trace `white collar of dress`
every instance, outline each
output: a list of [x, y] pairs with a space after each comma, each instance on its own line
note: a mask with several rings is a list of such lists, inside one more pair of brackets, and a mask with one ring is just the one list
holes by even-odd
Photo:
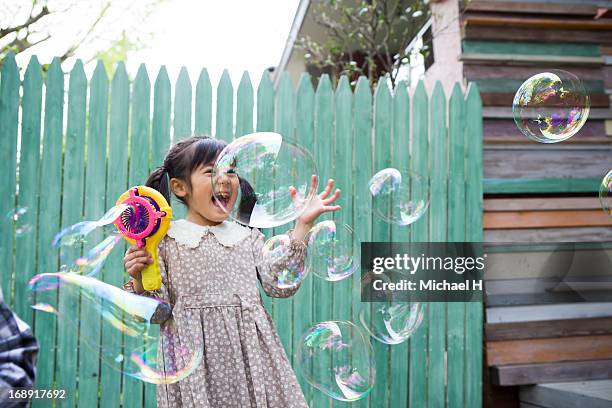
[[250, 229], [235, 222], [230, 221], [226, 221], [214, 226], [202, 226], [184, 219], [180, 219], [171, 222], [170, 227], [167, 232], [167, 235], [174, 239], [180, 244], [189, 248], [196, 248], [205, 234], [209, 232], [213, 234], [218, 241], [224, 246], [231, 247], [251, 234]]

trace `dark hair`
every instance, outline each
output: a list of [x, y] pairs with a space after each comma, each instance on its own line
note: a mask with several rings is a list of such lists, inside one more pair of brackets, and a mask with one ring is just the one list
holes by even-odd
[[[191, 190], [191, 175], [194, 170], [201, 166], [212, 163], [220, 152], [226, 145], [225, 141], [207, 136], [194, 136], [180, 141], [171, 146], [165, 157], [162, 165], [154, 170], [149, 176], [145, 184], [159, 191], [166, 199], [170, 204], [170, 192], [169, 179], [174, 178], [183, 180]], [[184, 198], [176, 196], [183, 204], [188, 205]]]
[[[191, 174], [199, 167], [213, 162], [226, 145], [225, 141], [207, 136], [192, 136], [173, 145], [169, 150], [162, 165], [156, 168], [149, 176], [145, 184], [159, 191], [170, 204], [170, 189], [169, 182], [170, 178], [177, 178], [187, 183], [191, 190]], [[242, 198], [239, 208], [239, 219], [248, 221], [257, 199], [252, 187], [246, 180], [239, 177]], [[183, 204], [187, 205], [186, 200], [175, 195]]]

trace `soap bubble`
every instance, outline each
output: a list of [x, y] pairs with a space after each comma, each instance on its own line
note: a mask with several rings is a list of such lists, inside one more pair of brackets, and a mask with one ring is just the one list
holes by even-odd
[[[289, 253], [291, 238], [286, 234], [282, 234], [273, 237], [266, 241], [263, 247], [262, 252], [263, 259], [265, 263], [273, 264], [282, 259], [288, 257]], [[303, 263], [295, 263], [290, 260], [285, 267], [278, 275], [276, 284], [279, 289], [284, 289], [297, 287], [302, 282], [306, 275], [306, 272]]]
[[352, 323], [347, 321], [325, 321], [314, 325], [307, 330], [299, 341], [296, 354], [297, 360], [296, 367], [298, 372], [313, 386], [336, 400], [345, 401], [354, 401], [364, 398], [374, 387], [376, 372], [372, 348], [367, 336], [356, 326]]
[[316, 276], [329, 281], [338, 281], [346, 278], [353, 274], [359, 267], [357, 241], [354, 237], [352, 228], [347, 225], [342, 225], [337, 228], [336, 224], [333, 220], [328, 220], [317, 223], [308, 233], [308, 245], [306, 262], [308, 271], [312, 271]]
[[[260, 228], [268, 228], [285, 224], [297, 218], [305, 208], [317, 190], [310, 189], [312, 175], [316, 173], [316, 167], [310, 152], [276, 133], [263, 132], [247, 135], [236, 139], [223, 149], [218, 158], [213, 171], [214, 202], [233, 219], [242, 224]], [[229, 194], [229, 185], [236, 182], [237, 177], [241, 188], [236, 188], [237, 194]], [[291, 199], [289, 186], [295, 187], [297, 192], [296, 200]]]
[[603, 179], [600, 185], [599, 194], [600, 201], [604, 212], [610, 216], [612, 216], [612, 174], [612, 170], [610, 170]]
[[375, 214], [387, 222], [403, 226], [408, 225], [416, 221], [424, 215], [429, 205], [429, 197], [427, 180], [414, 172], [406, 171], [401, 171], [395, 168], [386, 168], [376, 173], [370, 180], [368, 185], [372, 198], [372, 207]]
[[590, 106], [590, 100], [580, 80], [574, 75], [568, 72], [559, 70], [552, 70], [548, 72], [536, 74], [525, 81], [516, 92], [513, 103], [513, 116], [518, 129], [526, 136], [538, 142], [545, 143], [554, 143], [566, 140], [576, 134], [582, 127], [588, 118]]
[[[48, 303], [37, 303], [32, 306], [37, 311], [56, 314], [58, 321], [68, 322], [63, 327], [78, 333], [80, 345], [84, 346], [97, 355], [103, 363], [118, 371], [146, 382], [157, 384], [167, 384], [179, 381], [190, 375], [201, 364], [203, 349], [190, 349], [186, 346], [181, 346], [177, 339], [173, 341], [171, 328], [172, 320], [168, 320], [171, 314], [171, 305], [155, 299], [136, 295], [100, 281], [94, 278], [72, 273], [45, 273], [37, 275], [30, 280], [29, 287], [32, 296], [38, 296], [41, 292], [59, 291], [59, 298], [64, 298], [67, 304], [82, 304], [82, 310], [94, 310], [98, 315], [86, 315], [87, 319], [99, 318], [101, 323], [100, 330], [79, 330], [79, 322], [75, 310], [63, 310], [56, 305]], [[104, 343], [100, 346], [100, 333], [108, 333], [108, 338], [118, 339], [117, 343]], [[155, 324], [162, 324], [159, 335], [152, 335]], [[46, 296], [57, 301], [58, 296]], [[126, 342], [122, 345], [121, 340], [122, 336]]]
[[121, 235], [116, 233], [107, 237], [97, 245], [88, 251], [86, 255], [76, 260], [75, 264], [79, 273], [91, 276], [97, 274], [101, 269], [106, 259], [113, 249], [122, 239]]
[[420, 326], [423, 320], [425, 305], [420, 303], [370, 303], [363, 306], [359, 314], [359, 318], [361, 323], [370, 336], [383, 343], [392, 345], [401, 343], [408, 339]]
[[111, 224], [130, 206], [125, 204], [120, 204], [108, 210], [99, 220], [93, 221], [85, 221], [74, 224], [61, 230], [54, 238], [52, 242], [53, 247], [64, 246], [74, 246], [79, 244], [85, 242], [85, 237], [93, 230], [100, 227]]
[[18, 238], [32, 231], [32, 225], [28, 223], [25, 215], [28, 214], [29, 208], [27, 207], [19, 207], [8, 212], [6, 217], [15, 223], [15, 236]]
[[8, 212], [6, 216], [8, 218], [14, 221], [18, 221], [21, 217], [22, 216], [27, 213], [28, 209], [28, 207], [18, 207], [20, 208], [13, 209]]
[[36, 310], [43, 311], [49, 313], [53, 313], [57, 314], [57, 310], [52, 306], [48, 304], [44, 303], [39, 303], [32, 305], [32, 308]]
[[31, 231], [32, 231], [32, 226], [28, 224], [24, 224], [26, 225], [17, 226], [15, 229], [15, 233], [17, 237], [23, 236]]

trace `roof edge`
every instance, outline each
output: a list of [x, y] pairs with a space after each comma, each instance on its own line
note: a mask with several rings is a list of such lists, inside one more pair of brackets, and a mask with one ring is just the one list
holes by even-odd
[[280, 80], [280, 75], [286, 68], [289, 60], [293, 52], [294, 46], [308, 10], [311, 2], [311, 0], [300, 0], [283, 52], [280, 60], [274, 72], [274, 81], [273, 81], [275, 88]]

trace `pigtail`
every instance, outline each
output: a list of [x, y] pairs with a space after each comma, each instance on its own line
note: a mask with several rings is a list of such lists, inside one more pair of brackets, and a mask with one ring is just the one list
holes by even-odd
[[164, 166], [160, 166], [155, 169], [149, 176], [145, 184], [147, 186], [153, 188], [162, 194], [169, 204], [171, 200], [169, 184], [168, 178], [169, 179], [168, 173]]

